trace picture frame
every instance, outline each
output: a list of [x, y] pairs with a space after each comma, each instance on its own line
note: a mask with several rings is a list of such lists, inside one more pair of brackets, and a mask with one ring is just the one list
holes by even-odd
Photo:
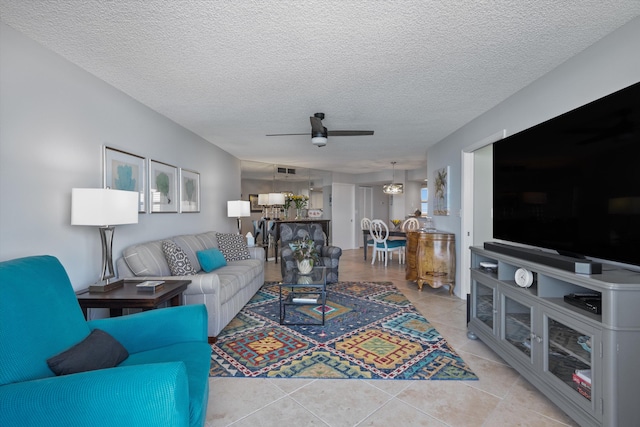
[[149, 204], [151, 213], [177, 213], [179, 204], [178, 193], [178, 170], [175, 166], [155, 160], [149, 160]]
[[450, 172], [450, 166], [445, 167], [434, 171], [434, 211], [433, 215], [446, 216], [450, 215], [450, 203], [449, 196], [450, 190], [449, 182]]
[[195, 213], [200, 212], [200, 175], [198, 172], [180, 168], [180, 212], [185, 213]]
[[262, 212], [262, 208], [258, 203], [258, 194], [249, 194], [250, 208], [251, 213]]
[[113, 189], [138, 192], [139, 196], [139, 213], [145, 213], [147, 208], [146, 204], [147, 184], [147, 167], [146, 158], [115, 148], [104, 145], [103, 148], [103, 187]]

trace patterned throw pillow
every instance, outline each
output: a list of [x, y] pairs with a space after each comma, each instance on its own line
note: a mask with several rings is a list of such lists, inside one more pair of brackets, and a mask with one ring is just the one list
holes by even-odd
[[250, 259], [250, 256], [245, 237], [239, 234], [229, 234], [217, 233], [218, 247], [227, 261], [235, 261], [239, 260]]
[[162, 249], [170, 269], [172, 276], [178, 276], [195, 275], [196, 273], [191, 264], [185, 252], [173, 242], [169, 240], [162, 241]]

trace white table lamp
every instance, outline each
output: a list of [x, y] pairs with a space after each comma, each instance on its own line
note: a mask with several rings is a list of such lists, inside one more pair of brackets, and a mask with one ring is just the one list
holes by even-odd
[[273, 211], [274, 215], [273, 214], [274, 219], [279, 219], [279, 210], [278, 206], [283, 206], [285, 203], [285, 194], [281, 193], [270, 193], [268, 194], [269, 204], [273, 207]]
[[241, 217], [246, 217], [250, 216], [250, 202], [241, 200], [236, 200], [232, 201], [228, 201], [227, 204], [228, 217], [237, 217], [238, 234], [241, 234]]
[[102, 247], [102, 267], [100, 279], [97, 285], [107, 285], [110, 279], [115, 277], [112, 259], [112, 246], [114, 230], [114, 225], [138, 223], [139, 192], [97, 188], [72, 188], [71, 225], [99, 226]]

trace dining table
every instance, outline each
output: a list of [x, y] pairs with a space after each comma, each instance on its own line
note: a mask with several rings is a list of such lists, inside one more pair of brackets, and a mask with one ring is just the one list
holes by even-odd
[[[363, 229], [363, 235], [364, 255], [364, 259], [366, 262], [367, 258], [368, 246], [367, 241], [369, 238], [370, 234], [370, 230], [368, 229]], [[406, 232], [401, 230], [389, 230], [389, 237], [401, 237], [406, 238]]]

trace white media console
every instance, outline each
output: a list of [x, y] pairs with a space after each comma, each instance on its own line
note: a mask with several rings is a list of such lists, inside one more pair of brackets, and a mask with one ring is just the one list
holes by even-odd
[[[640, 273], [604, 264], [600, 274], [577, 273], [556, 263], [560, 259], [551, 255], [549, 263], [545, 257], [539, 258], [533, 257], [525, 251], [494, 251], [479, 247], [472, 247], [470, 314], [468, 337], [481, 339], [524, 377], [582, 426], [625, 426], [638, 425], [640, 375]], [[601, 308], [578, 307], [564, 301], [564, 296], [571, 295], [601, 295]]]

